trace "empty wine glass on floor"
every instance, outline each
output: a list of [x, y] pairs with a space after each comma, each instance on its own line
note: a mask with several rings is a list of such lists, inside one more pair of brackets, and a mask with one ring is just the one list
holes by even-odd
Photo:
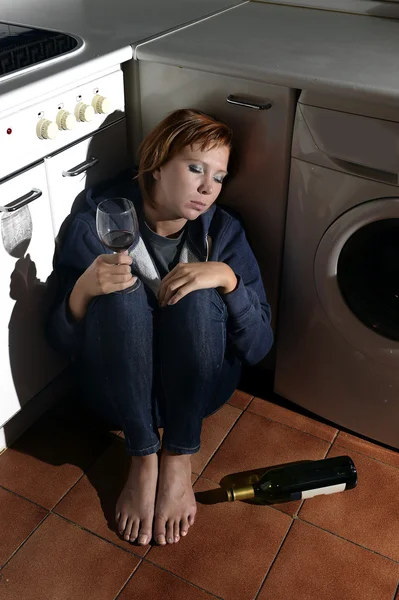
[[[97, 205], [96, 224], [98, 236], [104, 245], [115, 253], [120, 253], [129, 249], [135, 242], [139, 235], [139, 228], [137, 216], [133, 203], [128, 199], [120, 197], [105, 199]], [[133, 285], [124, 291], [129, 292], [136, 290], [140, 285], [140, 281], [138, 278]]]

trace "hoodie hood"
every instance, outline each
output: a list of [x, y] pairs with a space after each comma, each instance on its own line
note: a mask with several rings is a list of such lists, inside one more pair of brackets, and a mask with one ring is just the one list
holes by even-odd
[[[126, 198], [132, 201], [138, 214], [142, 214], [143, 210], [143, 202], [142, 195], [137, 180], [133, 179], [137, 172], [130, 169], [123, 172], [115, 178], [105, 182], [87, 190], [86, 195], [86, 201], [90, 209], [95, 213], [99, 203], [108, 198], [117, 197], [121, 197]], [[206, 212], [202, 214], [195, 220], [187, 222], [187, 237], [190, 244], [200, 260], [206, 260], [208, 253], [207, 238], [211, 222], [216, 209], [215, 203]]]

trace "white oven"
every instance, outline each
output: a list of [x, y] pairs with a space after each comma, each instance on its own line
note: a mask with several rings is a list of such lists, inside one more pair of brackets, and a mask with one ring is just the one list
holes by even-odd
[[[9, 426], [17, 415], [22, 431], [36, 416], [34, 406], [39, 395], [67, 367], [67, 361], [52, 351], [45, 338], [43, 324], [47, 308], [46, 281], [51, 272], [55, 241], [61, 227], [73, 209], [75, 200], [83, 196], [85, 189], [117, 174], [129, 166], [126, 135], [123, 73], [119, 64], [80, 80], [74, 80], [73, 73], [62, 89], [57, 89], [41, 97], [27, 98], [21, 87], [21, 104], [5, 110], [0, 110], [0, 391], [0, 450], [12, 441], [7, 431], [13, 431], [12, 437], [21, 433]], [[0, 71], [0, 99], [1, 95], [1, 75]]]

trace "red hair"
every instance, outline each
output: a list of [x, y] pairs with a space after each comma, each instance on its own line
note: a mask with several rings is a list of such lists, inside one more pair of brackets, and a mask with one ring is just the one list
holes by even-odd
[[201, 151], [224, 146], [232, 150], [233, 135], [232, 130], [224, 123], [196, 109], [179, 109], [166, 116], [144, 139], [139, 148], [139, 157], [138, 180], [144, 199], [151, 201], [151, 190], [154, 180], [152, 174], [170, 160], [187, 146], [200, 145]]

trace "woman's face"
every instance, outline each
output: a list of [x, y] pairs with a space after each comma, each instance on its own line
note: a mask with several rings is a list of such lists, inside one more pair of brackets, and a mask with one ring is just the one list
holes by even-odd
[[153, 173], [154, 180], [153, 197], [157, 210], [164, 219], [176, 219], [183, 218], [187, 220], [194, 220], [208, 209], [216, 200], [221, 190], [223, 180], [227, 173], [227, 166], [230, 152], [228, 147], [224, 146], [202, 151], [198, 145], [186, 147], [158, 170]]

